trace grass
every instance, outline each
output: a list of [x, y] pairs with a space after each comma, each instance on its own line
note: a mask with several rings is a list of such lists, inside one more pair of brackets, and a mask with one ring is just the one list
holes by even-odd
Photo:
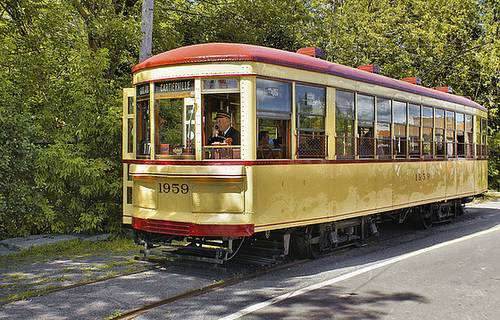
[[119, 238], [119, 239], [94, 241], [74, 240], [45, 245], [35, 246], [23, 251], [0, 257], [0, 304], [5, 304], [14, 300], [24, 299], [68, 286], [97, 280], [118, 275], [147, 269], [148, 265], [134, 259], [140, 248], [129, 239]]

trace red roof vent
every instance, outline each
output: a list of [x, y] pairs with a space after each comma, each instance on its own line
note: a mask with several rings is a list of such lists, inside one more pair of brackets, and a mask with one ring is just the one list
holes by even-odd
[[371, 64], [369, 65], [364, 65], [356, 67], [358, 68], [358, 69], [372, 73], [380, 74], [380, 67], [376, 65]]
[[432, 87], [432, 89], [442, 92], [449, 93], [451, 94], [452, 92], [452, 88], [448, 86], [444, 87]]
[[405, 78], [401, 80], [403, 81], [414, 84], [421, 85], [421, 78], [417, 77], [408, 77], [410, 78]]
[[297, 51], [297, 53], [306, 55], [314, 57], [323, 59], [324, 57], [324, 50], [320, 48], [314, 47], [308, 47], [306, 48], [302, 48]]

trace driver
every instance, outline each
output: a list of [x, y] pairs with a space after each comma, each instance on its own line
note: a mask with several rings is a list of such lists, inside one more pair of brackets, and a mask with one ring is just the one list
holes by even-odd
[[216, 142], [222, 143], [225, 142], [230, 145], [240, 145], [240, 133], [235, 129], [231, 126], [231, 116], [228, 112], [224, 111], [218, 111], [215, 118], [216, 122], [213, 129], [212, 134], [207, 144], [212, 144]]

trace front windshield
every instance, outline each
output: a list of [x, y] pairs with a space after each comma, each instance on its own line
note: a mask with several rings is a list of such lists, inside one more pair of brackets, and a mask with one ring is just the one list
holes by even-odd
[[194, 155], [194, 128], [194, 104], [191, 98], [173, 98], [169, 99], [155, 99], [155, 116], [156, 154], [160, 156], [185, 156]]

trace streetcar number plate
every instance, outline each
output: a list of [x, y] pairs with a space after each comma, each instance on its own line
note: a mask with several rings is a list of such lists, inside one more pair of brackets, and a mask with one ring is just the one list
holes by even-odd
[[172, 183], [174, 184], [166, 183], [158, 183], [158, 193], [164, 193], [183, 194], [187, 194], [189, 191], [189, 186], [186, 184], [182, 184]]

